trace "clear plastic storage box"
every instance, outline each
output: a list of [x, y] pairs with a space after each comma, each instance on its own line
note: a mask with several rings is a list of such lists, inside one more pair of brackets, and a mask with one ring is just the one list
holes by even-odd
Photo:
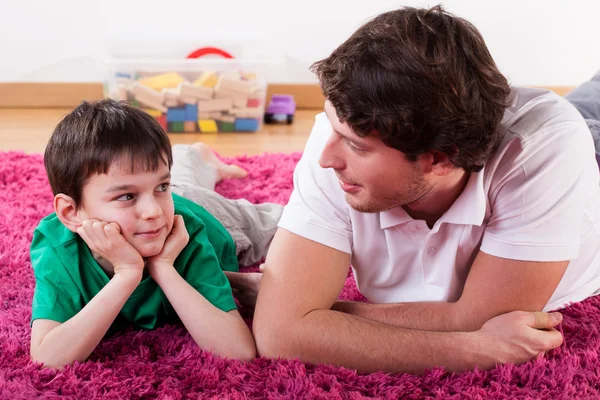
[[259, 130], [262, 124], [265, 109], [266, 91], [266, 82], [261, 72], [265, 72], [269, 62], [261, 59], [229, 58], [229, 54], [217, 48], [201, 48], [189, 54], [190, 58], [156, 57], [133, 58], [111, 57], [102, 63], [105, 74], [104, 90], [107, 97], [128, 102], [143, 109], [155, 118], [166, 131], [173, 133], [253, 132]]

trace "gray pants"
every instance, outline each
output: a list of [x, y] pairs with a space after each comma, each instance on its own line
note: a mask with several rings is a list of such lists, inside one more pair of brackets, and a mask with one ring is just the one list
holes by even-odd
[[566, 95], [565, 98], [571, 102], [578, 110], [586, 120], [591, 132], [593, 138], [596, 151], [596, 159], [600, 166], [600, 70], [592, 79], [584, 83]]
[[260, 262], [266, 255], [269, 246], [277, 228], [277, 224], [283, 211], [283, 206], [272, 203], [264, 203], [255, 205], [244, 199], [234, 200], [225, 198], [214, 191], [217, 175], [215, 168], [203, 161], [199, 152], [189, 145], [177, 144], [172, 147], [173, 153], [173, 166], [171, 172], [171, 180], [172, 192], [184, 197], [201, 205], [222, 224], [234, 239], [236, 246], [238, 259], [241, 266], [248, 266]]

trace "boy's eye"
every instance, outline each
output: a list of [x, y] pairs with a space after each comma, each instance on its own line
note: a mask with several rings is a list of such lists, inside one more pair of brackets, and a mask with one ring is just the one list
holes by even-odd
[[157, 187], [157, 191], [160, 192], [164, 192], [168, 191], [170, 184], [168, 183], [162, 183]]
[[124, 194], [120, 196], [119, 196], [114, 200], [121, 201], [128, 201], [133, 199], [133, 195], [129, 193], [128, 194]]

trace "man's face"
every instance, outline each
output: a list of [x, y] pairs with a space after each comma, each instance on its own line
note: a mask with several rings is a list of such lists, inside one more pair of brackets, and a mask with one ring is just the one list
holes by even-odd
[[78, 211], [83, 219], [95, 219], [118, 224], [125, 239], [139, 252], [142, 257], [150, 257], [160, 253], [164, 245], [165, 241], [173, 226], [174, 214], [174, 206], [170, 189], [170, 172], [168, 166], [163, 162], [155, 172], [140, 172], [132, 173], [128, 158], [121, 158], [111, 166], [106, 174], [97, 174], [90, 177], [84, 186], [82, 196], [82, 201]]
[[328, 100], [325, 105], [325, 111], [333, 129], [332, 133], [320, 157], [319, 163], [322, 168], [332, 168], [338, 177], [341, 188], [346, 194], [346, 200], [351, 207], [360, 212], [379, 212], [403, 205], [408, 205], [424, 197], [431, 190], [432, 184], [427, 182], [417, 162], [412, 162], [406, 159], [403, 153], [387, 146], [375, 134], [362, 138], [355, 134], [346, 123], [340, 123], [333, 106]]

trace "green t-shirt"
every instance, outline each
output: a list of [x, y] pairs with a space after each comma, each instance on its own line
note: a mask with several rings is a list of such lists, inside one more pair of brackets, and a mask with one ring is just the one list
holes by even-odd
[[[86, 243], [76, 234], [67, 229], [53, 213], [42, 220], [34, 232], [30, 255], [36, 281], [32, 307], [32, 322], [36, 319], [47, 319], [63, 323], [78, 313], [109, 281], [109, 277], [93, 257]], [[236, 308], [230, 285], [223, 271], [238, 271], [238, 262], [233, 239], [221, 224], [202, 207], [195, 203], [173, 194], [175, 213], [183, 216], [189, 236], [189, 242], [174, 262], [174, 267], [185, 280], [215, 306], [226, 312]], [[128, 326], [149, 329], [153, 329], [162, 324], [176, 322], [179, 318], [160, 287], [150, 276], [143, 279], [127, 301], [111, 327], [110, 333]]]

